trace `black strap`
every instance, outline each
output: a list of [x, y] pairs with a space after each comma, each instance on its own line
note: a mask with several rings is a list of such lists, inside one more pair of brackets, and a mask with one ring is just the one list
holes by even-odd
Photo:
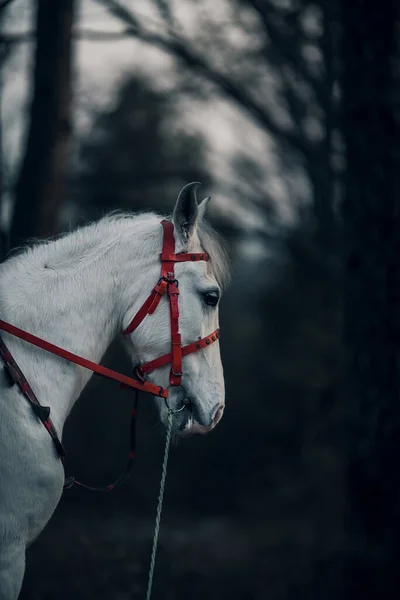
[[[59, 457], [63, 464], [66, 456], [66, 452], [60, 440], [56, 430], [50, 418], [50, 407], [42, 406], [33, 391], [21, 370], [0, 335], [0, 356], [4, 363], [4, 369], [10, 386], [18, 385], [22, 393], [29, 402], [36, 415], [44, 425], [51, 437]], [[134, 390], [135, 395], [134, 402], [134, 407], [131, 412], [130, 433], [130, 446], [127, 467], [113, 483], [106, 486], [98, 487], [89, 486], [77, 480], [72, 476], [66, 477], [63, 489], [70, 489], [75, 485], [91, 491], [96, 491], [107, 492], [117, 488], [126, 480], [131, 471], [135, 457], [136, 427], [136, 422], [138, 406], [138, 390]]]
[[59, 457], [63, 463], [66, 456], [66, 452], [60, 440], [56, 429], [50, 418], [50, 408], [42, 406], [36, 396], [24, 375], [0, 335], [0, 356], [4, 363], [4, 368], [11, 386], [17, 384], [22, 393], [28, 401], [36, 415], [44, 425], [52, 439]]
[[135, 456], [136, 438], [136, 425], [138, 406], [138, 391], [135, 390], [134, 408], [132, 410], [130, 424], [130, 446], [127, 465], [125, 469], [114, 482], [108, 485], [98, 487], [94, 486], [90, 486], [79, 481], [72, 476], [65, 479], [64, 489], [70, 489], [75, 485], [76, 485], [90, 491], [99, 492], [108, 492], [113, 490], [122, 485], [129, 475], [132, 469]]

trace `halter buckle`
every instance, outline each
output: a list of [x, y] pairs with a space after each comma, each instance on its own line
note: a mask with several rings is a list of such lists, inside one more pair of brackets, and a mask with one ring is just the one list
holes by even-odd
[[182, 377], [183, 375], [183, 373], [181, 372], [175, 372], [173, 368], [171, 367], [170, 371], [174, 376], [178, 377]]
[[145, 382], [144, 374], [143, 373], [141, 369], [141, 365], [139, 364], [138, 364], [133, 367], [134, 374], [137, 378], [137, 379], [143, 383]]
[[168, 281], [165, 278], [161, 277], [158, 281], [154, 289], [157, 293], [157, 294], [161, 296], [164, 295], [167, 290], [168, 285]]
[[157, 285], [161, 285], [162, 282], [165, 282], [167, 285], [168, 286], [172, 284], [175, 284], [178, 288], [179, 284], [178, 280], [174, 277], [174, 273], [172, 273], [168, 272], [166, 276], [164, 275], [159, 278]]

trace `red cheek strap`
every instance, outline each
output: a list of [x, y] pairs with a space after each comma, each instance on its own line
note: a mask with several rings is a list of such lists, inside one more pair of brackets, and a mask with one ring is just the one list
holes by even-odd
[[179, 287], [174, 271], [175, 263], [182, 262], [209, 261], [209, 256], [206, 252], [194, 253], [175, 253], [174, 226], [172, 222], [163, 220], [161, 224], [163, 231], [163, 244], [160, 256], [161, 262], [161, 278], [151, 292], [149, 296], [133, 318], [127, 328], [123, 330], [123, 334], [130, 334], [135, 330], [147, 315], [153, 314], [159, 304], [162, 297], [167, 293], [169, 301], [170, 311], [171, 351], [164, 355], [137, 368], [137, 375], [141, 378], [147, 373], [167, 364], [171, 364], [169, 382], [171, 386], [180, 386], [182, 378], [182, 358], [186, 355], [206, 347], [219, 339], [219, 329], [204, 338], [183, 347], [181, 343], [181, 335], [179, 329]]

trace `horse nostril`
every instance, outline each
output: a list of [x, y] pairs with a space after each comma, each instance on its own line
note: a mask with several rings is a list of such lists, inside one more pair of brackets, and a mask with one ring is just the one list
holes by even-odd
[[220, 405], [217, 409], [215, 413], [212, 421], [213, 425], [216, 425], [222, 417], [224, 410], [224, 405]]

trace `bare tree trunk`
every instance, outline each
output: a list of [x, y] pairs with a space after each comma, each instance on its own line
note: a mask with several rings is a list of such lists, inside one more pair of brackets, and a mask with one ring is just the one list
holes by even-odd
[[26, 149], [16, 187], [15, 205], [11, 228], [11, 245], [16, 246], [33, 236], [48, 236], [57, 232], [59, 215], [65, 192], [68, 151], [71, 129], [70, 112], [71, 108], [72, 50], [71, 32], [74, 14], [75, 0], [37, 0], [36, 33], [37, 37], [34, 74], [32, 83], [33, 95]]
[[5, 233], [3, 224], [4, 204], [4, 195], [3, 172], [3, 142], [2, 125], [3, 127], [2, 118], [2, 105], [1, 101], [2, 97], [3, 82], [2, 77], [2, 70], [1, 57], [0, 60], [0, 262], [4, 259], [6, 252], [6, 246]]
[[319, 0], [318, 5], [323, 16], [323, 32], [321, 40], [321, 50], [324, 64], [323, 85], [321, 85], [321, 108], [323, 113], [322, 126], [324, 130], [324, 136], [320, 143], [316, 145], [312, 158], [308, 162], [308, 170], [313, 190], [314, 212], [317, 231], [317, 244], [321, 252], [335, 255], [337, 248], [337, 233], [338, 221], [335, 210], [335, 200], [338, 177], [333, 165], [333, 136], [338, 127], [337, 116], [337, 103], [334, 92], [338, 77], [337, 66], [337, 51], [339, 16], [337, 0]]
[[[8, 249], [8, 231], [5, 231], [3, 220], [4, 214], [4, 203], [5, 195], [4, 176], [3, 133], [3, 111], [2, 96], [4, 85], [4, 67], [11, 52], [11, 48], [10, 44], [3, 40], [0, 40], [0, 221], [0, 261], [4, 260], [6, 254]], [[3, 8], [5, 8], [6, 4], [0, 4], [0, 31], [3, 28], [4, 16]]]
[[345, 296], [345, 340], [348, 351], [347, 402], [352, 414], [349, 484], [349, 515], [350, 553], [345, 580], [346, 597], [352, 598], [393, 600], [400, 598], [400, 574], [398, 565], [400, 556], [400, 255], [400, 117], [398, 94], [400, 58], [398, 32], [400, 20], [400, 3], [396, 0], [385, 0], [378, 5], [360, 0], [342, 0], [343, 34], [343, 125], [347, 154], [346, 191], [342, 210], [346, 259]]

